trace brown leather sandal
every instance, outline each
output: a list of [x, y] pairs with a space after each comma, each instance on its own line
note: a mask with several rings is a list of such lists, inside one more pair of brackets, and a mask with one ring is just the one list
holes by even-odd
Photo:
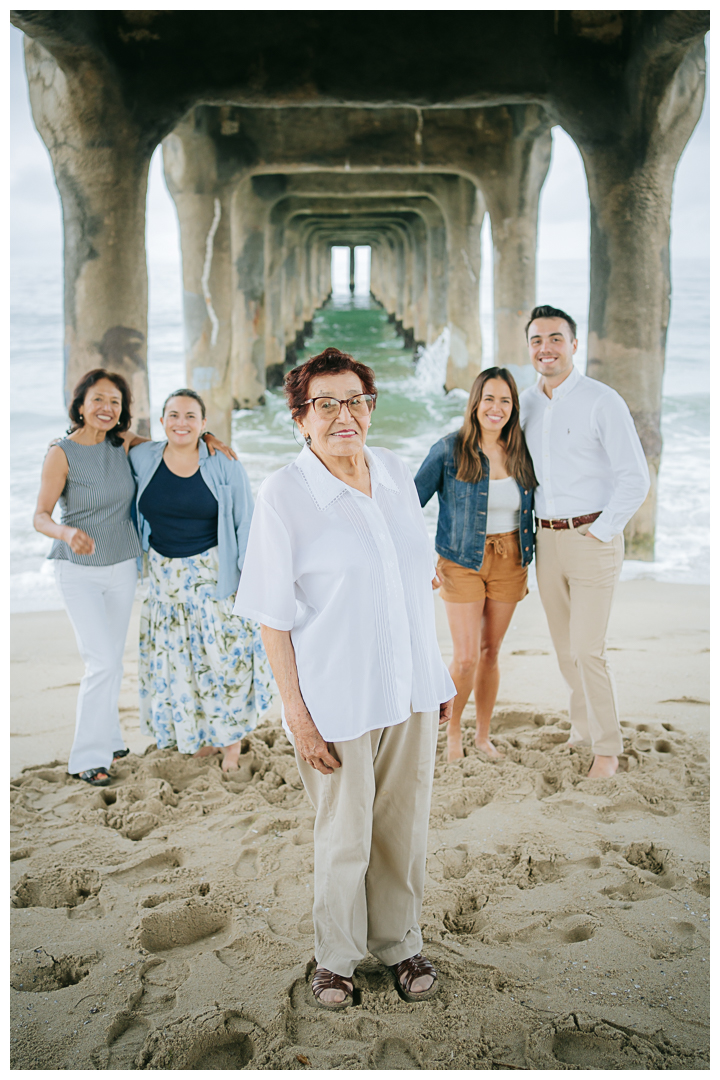
[[[394, 975], [398, 992], [403, 999], [408, 1002], [417, 1002], [429, 999], [437, 992], [439, 984], [436, 970], [430, 961], [421, 954], [417, 954], [397, 964], [389, 966]], [[429, 988], [421, 992], [413, 992], [407, 989], [417, 978], [428, 975], [433, 976], [433, 982]]]
[[[316, 1004], [322, 1008], [335, 1009], [342, 1009], [352, 1005], [354, 988], [351, 978], [343, 977], [325, 968], [317, 967], [312, 982], [312, 991]], [[318, 996], [327, 989], [345, 991], [345, 998], [338, 1002], [328, 1002], [323, 1000]]]

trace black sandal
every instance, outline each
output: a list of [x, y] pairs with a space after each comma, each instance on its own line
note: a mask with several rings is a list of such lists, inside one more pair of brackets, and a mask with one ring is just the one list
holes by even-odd
[[[317, 967], [312, 982], [312, 992], [316, 1003], [319, 1007], [331, 1009], [342, 1009], [352, 1005], [354, 988], [351, 978], [343, 977], [325, 968]], [[320, 999], [319, 994], [328, 989], [344, 991], [346, 996], [339, 1002], [327, 1002]]]
[[113, 752], [113, 762], [117, 760], [125, 757], [129, 755], [131, 751], [128, 748], [121, 750]]
[[[106, 768], [89, 769], [74, 775], [74, 777], [94, 786], [102, 787], [107, 786], [111, 783], [111, 778]], [[101, 780], [99, 777], [105, 777]]]
[[[432, 997], [438, 991], [438, 978], [436, 970], [430, 961], [421, 954], [417, 954], [397, 964], [389, 966], [394, 975], [397, 989], [401, 997], [409, 1003], [423, 1001]], [[413, 992], [407, 989], [416, 979], [427, 975], [433, 976], [433, 982], [429, 988], [420, 992]]]

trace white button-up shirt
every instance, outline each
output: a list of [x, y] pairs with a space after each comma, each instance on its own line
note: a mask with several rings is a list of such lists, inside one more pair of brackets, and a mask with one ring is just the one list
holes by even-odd
[[520, 394], [520, 420], [539, 484], [535, 494], [535, 516], [544, 519], [576, 517], [600, 511], [600, 516], [591, 526], [592, 534], [606, 543], [622, 530], [644, 501], [650, 486], [647, 462], [627, 404], [615, 390], [600, 381], [584, 376], [574, 367], [571, 373], [547, 398], [539, 383]]
[[329, 742], [348, 741], [372, 730], [402, 723], [413, 712], [435, 710], [456, 691], [441, 656], [436, 635], [431, 582], [435, 572], [433, 553], [413, 479], [406, 465], [392, 451], [365, 448], [373, 490], [370, 498], [332, 475], [310, 449], [304, 448], [294, 463], [266, 478], [258, 493], [234, 613], [291, 633], [302, 697], [322, 737]]

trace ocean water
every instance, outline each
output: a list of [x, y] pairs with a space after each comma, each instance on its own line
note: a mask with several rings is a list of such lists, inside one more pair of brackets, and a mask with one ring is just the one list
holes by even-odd
[[[673, 304], [668, 339], [663, 405], [663, 462], [660, 475], [656, 557], [654, 563], [625, 562], [623, 577], [647, 576], [663, 581], [701, 583], [709, 581], [709, 268], [704, 260], [675, 260], [673, 267]], [[52, 541], [33, 530], [32, 519], [43, 458], [50, 440], [62, 434], [68, 425], [62, 399], [62, 280], [54, 264], [15, 260], [11, 282], [11, 533], [11, 611], [48, 610], [62, 607], [47, 557]], [[315, 332], [305, 356], [334, 343], [375, 369], [380, 393], [368, 444], [389, 447], [416, 469], [435, 440], [459, 425], [468, 395], [460, 391], [442, 393], [443, 343], [425, 353], [416, 364], [390, 325], [383, 310], [367, 297], [339, 296], [315, 316]], [[152, 268], [148, 335], [151, 406], [155, 418], [167, 393], [185, 383], [178, 265], [156, 259]], [[281, 392], [269, 391], [264, 408], [241, 411], [233, 417], [233, 443], [250, 476], [254, 491], [269, 473], [293, 460], [299, 450]], [[583, 262], [554, 260], [539, 263], [537, 298], [578, 314], [587, 312], [587, 268]], [[492, 363], [491, 285], [485, 280], [481, 296], [485, 365]], [[584, 368], [587, 314], [578, 318], [580, 342], [578, 365]], [[426, 509], [429, 530], [434, 533], [436, 499]], [[159, 422], [154, 420], [153, 435], [160, 438]]]

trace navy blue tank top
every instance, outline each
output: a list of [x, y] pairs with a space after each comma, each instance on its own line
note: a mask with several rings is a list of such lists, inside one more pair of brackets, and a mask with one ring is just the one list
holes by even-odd
[[199, 468], [191, 477], [181, 477], [173, 473], [162, 461], [140, 497], [139, 509], [151, 526], [150, 546], [162, 556], [172, 558], [187, 557], [199, 554], [218, 545], [218, 505], [217, 500], [204, 481]]

